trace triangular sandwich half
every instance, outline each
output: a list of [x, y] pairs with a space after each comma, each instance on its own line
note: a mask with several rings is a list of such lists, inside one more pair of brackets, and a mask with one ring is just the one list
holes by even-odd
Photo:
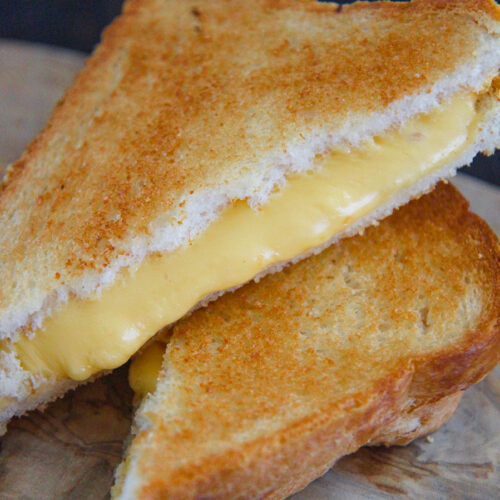
[[500, 65], [500, 10], [493, 0], [417, 0], [407, 3], [361, 3], [343, 7], [314, 1], [264, 0], [130, 0], [53, 114], [46, 128], [9, 170], [0, 193], [0, 424], [61, 394], [70, 387], [124, 363], [160, 328], [173, 322], [204, 301], [293, 260], [311, 254], [343, 236], [354, 234], [469, 162], [478, 151], [492, 152], [500, 143], [498, 72]]
[[329, 468], [339, 457], [367, 444], [403, 444], [438, 427], [452, 414], [465, 388], [481, 379], [500, 359], [500, 247], [494, 234], [481, 219], [468, 211], [467, 203], [453, 187], [441, 184], [435, 191], [403, 207], [365, 234], [341, 241], [321, 253], [227, 295], [179, 322], [131, 362], [130, 381], [140, 394], [150, 392], [136, 412], [132, 440], [117, 474], [113, 497], [120, 500], [183, 499], [279, 499], [298, 491]]

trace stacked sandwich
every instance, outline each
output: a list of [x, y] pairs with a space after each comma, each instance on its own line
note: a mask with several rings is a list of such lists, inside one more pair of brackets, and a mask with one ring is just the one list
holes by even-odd
[[455, 189], [441, 182], [480, 152], [492, 153], [500, 144], [500, 10], [493, 0], [414, 0], [408, 3], [374, 2], [340, 6], [312, 1], [234, 0], [130, 0], [53, 114], [45, 129], [7, 173], [0, 192], [0, 419], [1, 425], [128, 361], [134, 355], [129, 375], [138, 403], [132, 435], [112, 493], [115, 498], [282, 498], [300, 489], [329, 468], [341, 456], [367, 444], [403, 444], [438, 427], [453, 413], [464, 390], [487, 374], [500, 359], [499, 243]]

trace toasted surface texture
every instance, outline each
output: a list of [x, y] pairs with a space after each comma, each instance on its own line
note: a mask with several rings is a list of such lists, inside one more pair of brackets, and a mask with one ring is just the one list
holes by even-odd
[[115, 498], [280, 498], [298, 490], [330, 467], [335, 460], [367, 443], [403, 443], [435, 428], [452, 413], [464, 389], [484, 376], [499, 361], [500, 348], [499, 244], [494, 234], [481, 219], [468, 211], [466, 200], [451, 186], [442, 184], [430, 194], [411, 202], [361, 236], [351, 237], [310, 258], [227, 295], [178, 323], [172, 330], [156, 392], [144, 401], [135, 417], [135, 436], [117, 476]]
[[[39, 326], [46, 315], [70, 295], [85, 297], [113, 281], [120, 268], [142, 260], [149, 252], [173, 250], [206, 227], [232, 199], [248, 199], [252, 205], [265, 202], [272, 188], [291, 171], [305, 171], [316, 153], [331, 147], [346, 147], [439, 104], [456, 92], [485, 90], [500, 67], [499, 10], [492, 0], [443, 1], [417, 0], [410, 3], [359, 4], [338, 9], [336, 5], [315, 2], [218, 0], [208, 2], [167, 0], [131, 0], [125, 4], [124, 13], [104, 34], [103, 41], [54, 112], [46, 128], [8, 172], [0, 197], [0, 337], [11, 337], [25, 325]], [[498, 113], [490, 114], [476, 144], [462, 159], [465, 163], [480, 149], [492, 150], [499, 142]]]

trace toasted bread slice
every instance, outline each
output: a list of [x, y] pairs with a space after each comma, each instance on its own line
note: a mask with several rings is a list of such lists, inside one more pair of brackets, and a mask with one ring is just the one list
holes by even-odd
[[338, 458], [368, 443], [404, 443], [439, 426], [453, 412], [464, 389], [482, 378], [500, 361], [500, 301], [499, 288], [500, 248], [496, 236], [480, 218], [468, 211], [467, 201], [450, 185], [441, 184], [431, 193], [402, 207], [378, 226], [367, 229], [365, 234], [347, 239], [310, 258], [227, 295], [176, 324], [171, 331], [155, 393], [146, 397], [135, 415], [134, 436], [116, 476], [114, 499], [192, 498], [281, 498], [298, 490], [327, 470]]
[[[45, 130], [9, 170], [0, 193], [0, 399], [0, 425], [12, 417], [62, 394], [67, 388], [125, 362], [152, 335], [210, 297], [306, 255], [381, 218], [470, 160], [479, 150], [491, 151], [500, 144], [500, 107], [495, 79], [500, 66], [500, 10], [492, 0], [441, 1], [415, 0], [409, 3], [364, 3], [343, 7], [314, 1], [262, 0], [213, 0], [209, 2], [166, 0], [136, 0], [126, 2], [123, 15], [106, 31], [101, 44], [53, 114]], [[174, 295], [167, 305], [157, 306], [161, 293], [147, 303], [155, 312], [139, 306], [139, 315], [114, 331], [115, 341], [106, 326], [125, 314], [110, 314], [111, 307], [100, 308], [108, 323], [86, 310], [155, 259], [192, 247], [234, 207], [270, 207], [298, 175], [323, 174], [317, 160], [330, 153], [356, 151], [374, 138], [394, 133], [417, 116], [426, 116], [464, 96], [474, 96], [477, 115], [463, 148], [431, 173], [402, 186], [355, 221], [348, 210], [341, 231], [280, 256], [274, 249], [239, 259], [236, 265], [228, 265], [199, 292], [195, 287], [211, 264], [167, 291]], [[258, 262], [252, 271], [233, 277], [242, 262]], [[160, 309], [170, 314], [138, 332]], [[378, 180], [390, 169], [381, 169], [358, 178]], [[58, 334], [39, 351], [32, 339], [43, 343], [55, 328]], [[230, 233], [218, 241], [226, 250], [234, 245]], [[171, 304], [188, 289], [192, 294], [178, 307]], [[291, 213], [282, 222], [293, 230], [297, 215]], [[174, 270], [190, 270], [198, 259], [175, 266]], [[70, 322], [64, 314], [77, 309]], [[390, 179], [389, 186], [399, 186], [398, 179]], [[328, 185], [341, 185], [335, 176]]]

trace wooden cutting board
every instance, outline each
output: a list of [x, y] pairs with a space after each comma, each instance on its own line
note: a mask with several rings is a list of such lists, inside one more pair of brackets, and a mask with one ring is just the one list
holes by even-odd
[[[0, 441], [0, 499], [107, 499], [114, 469], [121, 459], [123, 441], [128, 433], [132, 416], [131, 393], [126, 380], [128, 368], [124, 367], [88, 386], [81, 387], [60, 400], [48, 406], [44, 412], [33, 412], [29, 416], [12, 422], [7, 433]], [[466, 393], [456, 414], [439, 430], [429, 438], [420, 439], [405, 448], [366, 448], [339, 461], [331, 471], [294, 496], [295, 500], [386, 498], [405, 496], [413, 498], [500, 498], [500, 367]], [[81, 66], [83, 58], [80, 54], [37, 45], [0, 41], [0, 163], [8, 163], [16, 159], [29, 141], [43, 125], [53, 105]], [[500, 235], [500, 190], [465, 176], [459, 176], [456, 182], [473, 206]]]

